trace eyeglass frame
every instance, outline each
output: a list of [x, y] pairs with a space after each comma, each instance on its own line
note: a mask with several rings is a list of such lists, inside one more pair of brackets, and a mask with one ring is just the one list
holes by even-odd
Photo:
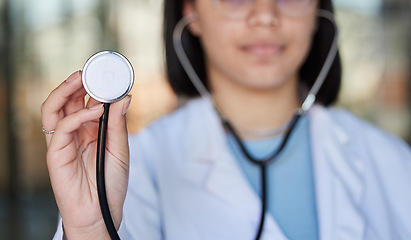
[[[228, 0], [212, 0], [215, 8], [221, 15], [231, 20], [239, 20], [246, 19], [251, 14], [253, 6], [254, 7], [255, 7], [256, 1], [260, 1], [258, 0], [241, 0], [239, 1], [250, 2], [245, 4], [245, 5], [251, 3], [249, 7], [249, 9], [246, 14], [242, 14], [245, 16], [235, 17], [231, 17], [224, 13], [221, 7], [219, 7], [220, 3], [218, 2], [230, 1]], [[290, 17], [297, 18], [306, 16], [310, 11], [314, 10], [315, 2], [319, 1], [317, 0], [307, 0], [306, 9], [303, 10], [305, 11], [300, 13], [302, 14], [291, 15], [293, 14], [288, 14], [281, 9], [284, 9], [280, 7], [279, 2], [285, 2], [285, 3], [290, 0], [272, 0], [270, 1], [274, 1], [280, 13], [284, 14], [288, 17]]]

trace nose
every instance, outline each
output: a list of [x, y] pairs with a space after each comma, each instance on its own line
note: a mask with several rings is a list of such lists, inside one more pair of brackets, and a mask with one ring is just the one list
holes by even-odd
[[251, 12], [248, 19], [250, 25], [255, 26], [264, 26], [273, 27], [279, 24], [280, 22], [280, 15], [278, 7], [276, 3], [276, 0], [255, 0], [255, 3]]

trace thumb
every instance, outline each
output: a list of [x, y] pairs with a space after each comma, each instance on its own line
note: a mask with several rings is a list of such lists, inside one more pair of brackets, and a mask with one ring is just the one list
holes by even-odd
[[130, 105], [132, 97], [131, 95], [128, 95], [119, 101], [111, 104], [110, 108], [109, 119], [109, 123], [108, 127], [110, 128], [114, 128], [121, 131], [122, 129], [120, 128], [126, 128], [126, 119], [125, 115]]
[[[108, 123], [108, 129], [107, 136], [109, 140], [108, 142], [108, 146], [112, 153], [124, 154], [128, 155], [128, 135], [126, 123], [126, 117], [125, 115], [130, 105], [132, 97], [129, 95], [117, 102], [111, 104], [110, 109]], [[122, 152], [126, 150], [127, 152]]]

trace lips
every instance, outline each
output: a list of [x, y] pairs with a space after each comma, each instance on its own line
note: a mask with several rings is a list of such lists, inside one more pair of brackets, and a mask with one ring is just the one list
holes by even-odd
[[257, 43], [253, 44], [249, 44], [242, 47], [242, 50], [249, 54], [261, 57], [270, 57], [278, 55], [284, 48], [282, 45], [276, 44], [260, 43]]

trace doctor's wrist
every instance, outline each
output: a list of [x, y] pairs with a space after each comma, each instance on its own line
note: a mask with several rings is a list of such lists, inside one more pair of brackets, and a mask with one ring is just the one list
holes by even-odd
[[63, 227], [63, 240], [84, 240], [94, 239], [103, 240], [111, 240], [111, 239], [108, 233], [105, 225], [103, 221], [102, 220], [102, 224], [100, 223], [90, 227], [78, 228], [74, 228], [66, 227], [63, 221], [62, 229]]

